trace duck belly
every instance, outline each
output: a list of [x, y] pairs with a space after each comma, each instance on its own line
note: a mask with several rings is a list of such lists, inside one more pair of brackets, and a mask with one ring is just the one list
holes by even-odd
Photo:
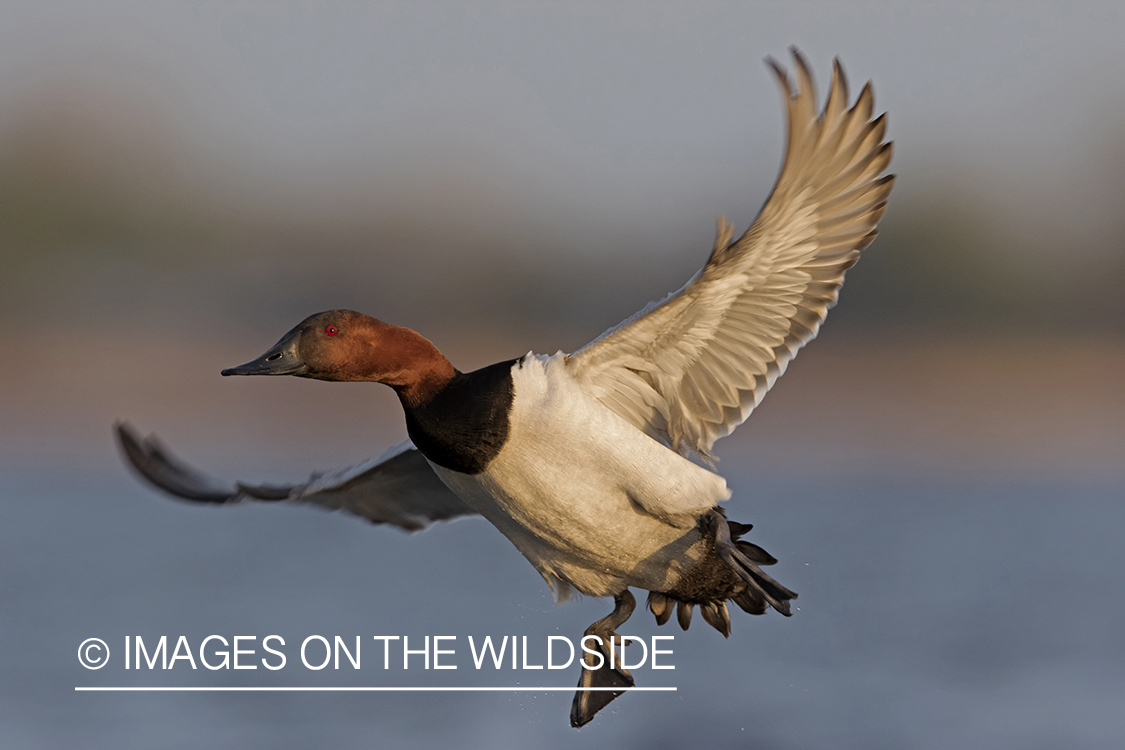
[[561, 356], [523, 358], [512, 367], [513, 392], [508, 441], [481, 472], [469, 475], [430, 463], [448, 487], [498, 528], [543, 575], [560, 599], [565, 599], [571, 586], [586, 595], [611, 596], [628, 586], [665, 591], [699, 562], [708, 549], [697, 527], [697, 518], [730, 495], [724, 478], [693, 463], [638, 430], [582, 391], [567, 371]]

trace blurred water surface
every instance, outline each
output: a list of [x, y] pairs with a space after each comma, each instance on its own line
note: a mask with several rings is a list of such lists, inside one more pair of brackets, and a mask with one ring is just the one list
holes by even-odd
[[[752, 536], [781, 559], [775, 575], [801, 594], [793, 618], [737, 616], [728, 642], [697, 620], [689, 632], [656, 627], [648, 614], [636, 613], [624, 632], [675, 635], [674, 671], [637, 670], [640, 685], [677, 685], [678, 693], [625, 695], [581, 733], [567, 728], [570, 694], [78, 694], [75, 685], [401, 684], [440, 685], [571, 684], [573, 672], [474, 671], [465, 650], [466, 635], [527, 635], [532, 644], [558, 634], [574, 637], [609, 608], [606, 601], [582, 600], [555, 607], [534, 570], [482, 520], [462, 520], [413, 536], [312, 509], [265, 508], [199, 509], [153, 497], [115, 466], [84, 472], [6, 465], [0, 518], [4, 589], [0, 740], [5, 747], [158, 747], [399, 746], [456, 742], [466, 747], [527, 746], [681, 747], [701, 740], [766, 747], [917, 748], [1107, 748], [1125, 735], [1125, 602], [1120, 595], [1125, 483], [1072, 477], [1033, 482], [978, 474], [846, 473], [831, 477], [802, 474], [797, 466], [754, 472], [725, 467], [737, 494], [730, 516], [757, 524]], [[125, 672], [120, 661], [124, 635], [187, 637], [194, 644], [211, 634], [286, 636], [290, 664], [277, 673], [191, 670]], [[295, 664], [294, 643], [311, 635], [459, 635], [458, 671], [383, 670], [366, 643], [364, 670], [309, 672]], [[100, 672], [85, 671], [74, 658], [78, 643], [94, 635], [107, 640], [116, 660]]]

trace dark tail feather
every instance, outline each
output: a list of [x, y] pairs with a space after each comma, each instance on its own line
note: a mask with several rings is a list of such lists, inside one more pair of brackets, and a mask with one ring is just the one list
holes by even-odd
[[[722, 508], [717, 508], [700, 518], [701, 531], [713, 534], [715, 551], [746, 585], [729, 599], [750, 615], [764, 614], [770, 606], [785, 616], [791, 615], [789, 602], [797, 598], [797, 594], [778, 583], [759, 567], [777, 563], [775, 558], [758, 545], [739, 539], [753, 526], [726, 520]], [[705, 621], [725, 636], [729, 636], [731, 626], [726, 603], [720, 595], [711, 601], [684, 601], [666, 592], [649, 592], [648, 607], [655, 616], [658, 626], [667, 623], [675, 610], [680, 628], [687, 630], [692, 618], [693, 607], [697, 604]]]
[[[745, 531], [741, 523], [734, 530], [721, 513], [714, 513], [710, 517], [714, 533], [716, 550], [722, 558], [739, 576], [751, 588], [748, 590], [759, 596], [770, 606], [785, 616], [791, 615], [789, 601], [797, 598], [797, 594], [784, 587], [762, 571], [758, 564], [767, 565], [777, 562], [774, 558], [758, 546], [748, 542], [733, 540], [731, 531], [735, 532], [735, 538]], [[736, 597], [735, 601], [748, 612], [755, 607], [754, 596], [749, 596], [751, 609], [747, 609]]]
[[752, 615], [760, 615], [765, 613], [767, 609], [767, 605], [765, 599], [755, 590], [748, 587], [731, 599], [744, 611]]
[[720, 554], [726, 561], [750, 587], [755, 593], [760, 595], [769, 605], [785, 616], [791, 615], [789, 601], [797, 598], [797, 594], [778, 583], [759, 568], [757, 564], [735, 547], [731, 546], [719, 549]]
[[728, 608], [725, 601], [713, 601], [700, 605], [700, 612], [705, 621], [723, 635], [724, 638], [729, 637], [731, 630], [731, 625]]
[[728, 520], [727, 521], [731, 539], [736, 541], [751, 530], [753, 529], [753, 525]]
[[734, 543], [738, 550], [742, 552], [745, 556], [758, 565], [766, 566], [775, 564], [778, 560], [775, 558], [758, 545], [745, 541], [735, 541]]
[[659, 592], [649, 592], [647, 603], [649, 608], [656, 617], [657, 626], [663, 626], [670, 618], [676, 603], [674, 600]]
[[750, 559], [759, 565], [773, 565], [778, 561], [760, 546], [746, 541], [741, 541], [741, 537], [753, 528], [753, 524], [745, 524], [728, 520], [727, 524], [731, 541]]
[[689, 627], [692, 619], [694, 604], [689, 602], [678, 601], [677, 612], [677, 616], [678, 622], [682, 630], [686, 631]]

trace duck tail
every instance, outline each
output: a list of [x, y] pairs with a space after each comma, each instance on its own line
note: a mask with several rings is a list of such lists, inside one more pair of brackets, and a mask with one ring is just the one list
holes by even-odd
[[719, 513], [712, 513], [705, 517], [713, 531], [716, 550], [721, 557], [748, 586], [731, 599], [745, 611], [752, 614], [762, 614], [766, 604], [785, 616], [791, 616], [790, 601], [797, 598], [797, 594], [780, 584], [762, 570], [760, 566], [767, 566], [778, 562], [775, 558], [758, 545], [739, 539], [751, 526], [728, 521]]
[[[717, 508], [700, 519], [701, 530], [712, 533], [716, 553], [744, 584], [728, 597], [744, 611], [753, 615], [764, 614], [770, 607], [786, 616], [792, 615], [789, 601], [797, 598], [797, 594], [779, 583], [760, 568], [774, 564], [778, 561], [760, 546], [740, 539], [753, 526], [726, 520], [721, 508]], [[730, 620], [726, 596], [708, 601], [686, 601], [666, 592], [649, 592], [647, 605], [655, 616], [658, 626], [667, 623], [675, 611], [681, 629], [687, 630], [691, 621], [694, 608], [697, 604], [705, 621], [726, 637], [730, 634]]]

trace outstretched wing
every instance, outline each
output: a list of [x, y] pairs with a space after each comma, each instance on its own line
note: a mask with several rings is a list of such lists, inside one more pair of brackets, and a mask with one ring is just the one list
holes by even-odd
[[230, 483], [212, 478], [184, 464], [159, 443], [153, 435], [143, 439], [127, 424], [118, 423], [116, 433], [125, 457], [141, 476], [157, 487], [177, 497], [202, 503], [232, 503], [247, 500], [307, 503], [334, 510], [345, 510], [379, 524], [388, 523], [410, 531], [422, 530], [433, 522], [476, 513], [443, 484], [419, 451], [408, 441], [391, 448], [378, 458], [335, 472], [315, 473], [304, 484], [284, 485], [249, 485], [238, 482]]
[[830, 92], [823, 112], [817, 113], [817, 97], [806, 61], [794, 48], [799, 86], [794, 92], [783, 68], [769, 59], [787, 100], [788, 150], [774, 190], [754, 223], [740, 239], [731, 243], [732, 226], [720, 217], [715, 245], [707, 264], [680, 290], [649, 306], [569, 357], [568, 364], [585, 389], [620, 416], [685, 455], [692, 450], [707, 457], [714, 442], [744, 422], [801, 347], [815, 336], [829, 309], [835, 304], [846, 270], [856, 263], [860, 251], [872, 242], [894, 181], [893, 175], [881, 176], [891, 160], [891, 143], [884, 143], [885, 116], [873, 117], [873, 93], [869, 82], [848, 110], [848, 89], [839, 61], [835, 62]]

